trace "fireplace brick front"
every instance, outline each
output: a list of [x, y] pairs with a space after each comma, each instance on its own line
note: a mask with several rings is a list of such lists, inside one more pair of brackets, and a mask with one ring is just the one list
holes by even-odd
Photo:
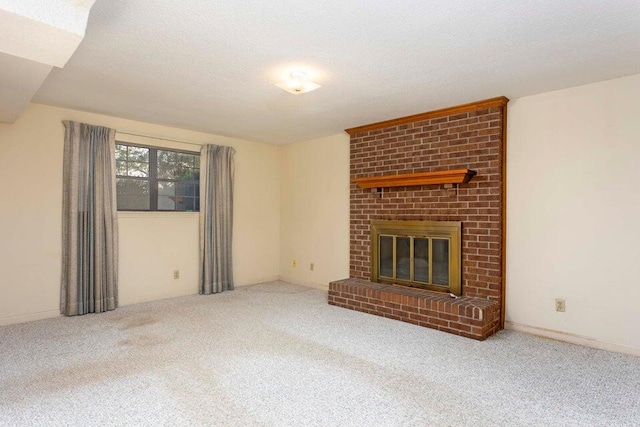
[[497, 302], [479, 298], [463, 297], [452, 299], [449, 295], [415, 288], [402, 287], [350, 278], [338, 281], [331, 282], [329, 286], [328, 299], [329, 304], [431, 328], [479, 340], [483, 340], [497, 331], [499, 327], [499, 306]]
[[[370, 225], [372, 220], [407, 220], [462, 221], [462, 297], [482, 299], [496, 303], [497, 317], [502, 318], [504, 203], [504, 128], [506, 121], [506, 97], [503, 105], [484, 108], [482, 102], [476, 103], [480, 108], [469, 107], [465, 112], [457, 107], [448, 110], [456, 113], [426, 114], [415, 116], [429, 118], [395, 124], [391, 121], [389, 126], [360, 131], [356, 128], [350, 130], [350, 233], [350, 278], [367, 281], [371, 278]], [[467, 168], [478, 172], [470, 182], [448, 190], [441, 185], [431, 185], [374, 189], [362, 189], [352, 181], [357, 178], [436, 171]]]

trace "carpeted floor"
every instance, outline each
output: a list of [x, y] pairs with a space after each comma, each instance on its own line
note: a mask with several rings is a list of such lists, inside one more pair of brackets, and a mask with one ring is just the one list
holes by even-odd
[[192, 296], [124, 307], [106, 314], [47, 320], [0, 328], [0, 426], [128, 426], [137, 425], [160, 426], [557, 426], [640, 426], [640, 358], [581, 347], [507, 331], [481, 342], [327, 305], [325, 292], [282, 282], [271, 282], [212, 296]]

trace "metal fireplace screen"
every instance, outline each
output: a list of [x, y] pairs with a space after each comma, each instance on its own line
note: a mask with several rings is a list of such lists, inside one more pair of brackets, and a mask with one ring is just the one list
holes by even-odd
[[371, 271], [372, 281], [417, 287], [461, 295], [461, 222], [441, 221], [372, 221], [371, 228], [372, 267]]

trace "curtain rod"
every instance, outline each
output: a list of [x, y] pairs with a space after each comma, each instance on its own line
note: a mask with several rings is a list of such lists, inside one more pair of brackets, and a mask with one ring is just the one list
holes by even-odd
[[161, 140], [186, 144], [202, 147], [205, 143], [200, 144], [196, 143], [178, 140], [167, 138], [155, 136], [140, 134], [122, 131], [116, 130], [116, 132], [122, 134], [126, 135], [143, 137], [148, 138]]

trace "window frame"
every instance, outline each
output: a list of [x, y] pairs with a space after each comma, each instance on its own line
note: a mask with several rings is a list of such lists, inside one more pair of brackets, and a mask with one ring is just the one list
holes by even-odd
[[[199, 193], [198, 196], [198, 209], [190, 210], [166, 209], [158, 209], [158, 182], [195, 182], [195, 180], [180, 180], [164, 178], [158, 178], [158, 151], [165, 151], [196, 156], [200, 159], [200, 152], [187, 150], [148, 145], [116, 140], [115, 145], [120, 145], [130, 147], [144, 148], [149, 150], [148, 161], [149, 169], [147, 177], [142, 177], [123, 175], [118, 175], [117, 168], [115, 173], [116, 183], [118, 178], [129, 179], [134, 179], [149, 182], [149, 209], [120, 209], [117, 204], [117, 188], [116, 191], [116, 206], [117, 212], [157, 212], [168, 213], [172, 212], [185, 213], [199, 213]], [[118, 162], [114, 154], [114, 166]], [[197, 182], [199, 188], [200, 182], [200, 178]]]

